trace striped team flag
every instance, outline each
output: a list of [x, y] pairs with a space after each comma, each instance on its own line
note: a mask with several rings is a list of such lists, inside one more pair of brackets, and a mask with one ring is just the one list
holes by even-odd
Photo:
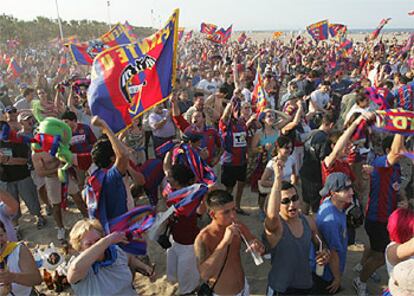
[[329, 38], [328, 27], [328, 20], [324, 20], [310, 25], [307, 27], [308, 34], [309, 33], [315, 41], [319, 41], [326, 40]]
[[91, 82], [88, 92], [88, 101], [92, 114], [100, 116], [116, 134], [130, 126], [135, 118], [139, 117], [146, 111], [168, 99], [172, 91], [175, 82], [176, 68], [176, 54], [178, 39], [178, 25], [179, 11], [177, 8], [165, 26], [151, 36], [139, 43], [122, 45], [109, 49], [99, 54], [94, 60], [91, 73]]
[[339, 34], [340, 35], [344, 35], [347, 30], [347, 26], [346, 26], [342, 24], [329, 24], [329, 32], [331, 36], [331, 37], [335, 37]]
[[6, 72], [12, 75], [14, 78], [18, 78], [23, 72], [23, 70], [16, 61], [14, 57], [12, 57], [9, 62]]
[[188, 217], [192, 215], [200, 204], [203, 198], [208, 191], [208, 187], [205, 184], [197, 183], [192, 185], [172, 192], [168, 195], [167, 202], [168, 206], [174, 205], [175, 209], [176, 216], [184, 216]]
[[221, 44], [226, 44], [229, 39], [231, 38], [232, 32], [232, 25], [230, 25], [225, 31], [224, 28], [219, 29], [216, 33], [221, 36], [220, 41], [221, 39]]
[[217, 28], [217, 26], [213, 24], [203, 23], [205, 22], [201, 23], [201, 25], [200, 32], [203, 33], [208, 34], [212, 34], [216, 32]]
[[267, 95], [262, 83], [261, 68], [259, 63], [257, 70], [255, 82], [255, 86], [252, 95], [252, 108], [256, 110], [256, 114], [258, 115], [259, 114], [267, 108], [269, 104], [267, 100]]
[[342, 41], [339, 46], [339, 51], [342, 56], [346, 57], [352, 54], [353, 50], [353, 42], [351, 40], [347, 39], [346, 39]]
[[138, 38], [138, 36], [133, 32], [133, 28], [129, 23], [127, 20], [124, 25], [124, 26], [127, 31], [129, 36], [130, 36], [133, 43], [137, 42]]
[[408, 13], [409, 16], [414, 16], [414, 10], [409, 12]]
[[118, 23], [118, 24], [111, 29], [111, 30], [100, 37], [96, 39], [81, 43], [73, 43], [65, 44], [69, 50], [71, 54], [73, 59], [77, 64], [88, 65], [92, 65], [94, 58], [100, 53], [110, 48], [120, 45], [129, 44], [135, 41], [128, 33], [124, 26]]
[[369, 39], [371, 41], [376, 39], [379, 35], [384, 26], [392, 19], [390, 18], [385, 18], [387, 19], [382, 19], [380, 23], [374, 31], [370, 34]]
[[246, 41], [247, 37], [247, 36], [243, 31], [243, 34], [242, 32], [238, 38], [238, 43], [242, 45]]
[[154, 208], [150, 206], [141, 206], [135, 208], [120, 216], [109, 221], [109, 228], [110, 232], [124, 232], [129, 242], [128, 244], [120, 244], [120, 247], [125, 251], [132, 254], [137, 255], [146, 255], [146, 247], [147, 247], [145, 239], [143, 237], [143, 233], [151, 227], [155, 221], [155, 216], [156, 216]]

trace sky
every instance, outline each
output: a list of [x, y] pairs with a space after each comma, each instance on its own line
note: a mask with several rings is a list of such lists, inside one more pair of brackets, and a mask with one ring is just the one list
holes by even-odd
[[[331, 23], [344, 23], [351, 29], [374, 29], [382, 18], [391, 17], [392, 19], [386, 28], [414, 28], [414, 16], [408, 16], [408, 12], [414, 10], [414, 0], [408, 0], [251, 0], [183, 0], [179, 1], [161, 0], [111, 0], [108, 13], [107, 0], [57, 0], [60, 16], [63, 20], [80, 19], [96, 20], [114, 23], [128, 20], [131, 25], [160, 28], [171, 14], [174, 8], [180, 8], [180, 27], [191, 29], [198, 29], [201, 22], [213, 23], [219, 26], [227, 27], [232, 23], [234, 31], [267, 30], [291, 30], [304, 29], [307, 25], [320, 20], [329, 19]], [[55, 0], [0, 0], [0, 13], [14, 16], [19, 19], [30, 20], [38, 16], [57, 18]]]

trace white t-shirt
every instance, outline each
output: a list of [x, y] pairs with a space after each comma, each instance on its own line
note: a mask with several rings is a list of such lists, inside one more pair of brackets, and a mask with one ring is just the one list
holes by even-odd
[[197, 84], [196, 88], [205, 90], [206, 91], [210, 93], [214, 93], [217, 89], [218, 88], [218, 84], [213, 80], [211, 82], [207, 81], [209, 80], [203, 79]]
[[[290, 182], [291, 180], [291, 175], [293, 174], [297, 175], [296, 169], [295, 167], [296, 161], [292, 154], [290, 155], [285, 163], [285, 165], [283, 169], [283, 172], [282, 181], [286, 181]], [[270, 169], [273, 173], [272, 178], [273, 180], [274, 175], [273, 168], [273, 164], [274, 162], [272, 158], [271, 160], [269, 160], [266, 166], [266, 168]]]
[[[325, 109], [330, 100], [330, 97], [328, 93], [325, 93], [319, 90], [317, 90], [311, 93], [311, 99], [319, 108], [324, 109]], [[309, 111], [313, 111], [315, 110], [311, 110]]]

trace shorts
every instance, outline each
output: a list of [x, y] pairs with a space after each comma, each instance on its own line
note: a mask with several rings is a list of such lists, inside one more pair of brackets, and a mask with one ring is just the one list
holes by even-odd
[[247, 165], [238, 166], [224, 165], [222, 167], [221, 183], [225, 185], [227, 187], [234, 187], [237, 181], [241, 182], [245, 182], [246, 181], [247, 169]]
[[[62, 200], [62, 184], [59, 180], [57, 176], [48, 176], [46, 177], [45, 178], [45, 184], [48, 198], [49, 202], [53, 205], [60, 204]], [[80, 192], [79, 187], [76, 180], [71, 176], [69, 178], [68, 191], [68, 195], [73, 195]]]
[[[249, 296], [250, 294], [250, 288], [246, 277], [245, 276], [244, 286], [242, 290], [238, 293], [233, 296]], [[214, 296], [221, 296], [215, 293], [211, 294]]]
[[387, 224], [385, 223], [371, 221], [366, 219], [365, 222], [365, 229], [368, 235], [370, 243], [370, 247], [372, 251], [374, 251], [384, 253], [387, 246], [390, 242], [389, 235], [387, 229]]
[[38, 190], [44, 186], [45, 184], [45, 177], [40, 177], [33, 169], [31, 172], [31, 178], [32, 178], [37, 190]]
[[194, 245], [183, 245], [178, 243], [174, 241], [171, 246], [167, 251], [167, 280], [174, 282], [178, 282], [179, 286], [179, 294], [187, 294], [192, 292], [199, 286], [200, 278], [199, 272], [197, 268], [197, 261], [194, 250]]

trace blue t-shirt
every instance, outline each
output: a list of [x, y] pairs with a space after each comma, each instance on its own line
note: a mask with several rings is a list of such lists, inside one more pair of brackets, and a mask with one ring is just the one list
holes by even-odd
[[[346, 260], [348, 239], [347, 235], [346, 218], [345, 212], [337, 209], [333, 204], [330, 199], [326, 199], [319, 208], [316, 220], [316, 222], [318, 229], [328, 246], [329, 250], [335, 250], [338, 254], [340, 262], [340, 270], [341, 274], [344, 272]], [[333, 275], [328, 264], [324, 268], [323, 280], [329, 282], [333, 280]], [[317, 265], [316, 264], [315, 252], [311, 252], [310, 256], [311, 258], [311, 266], [314, 273]]]
[[[101, 208], [103, 206], [106, 213], [106, 217], [107, 221], [117, 217], [127, 212], [127, 195], [125, 185], [123, 181], [123, 177], [114, 164], [107, 172], [103, 180], [101, 192], [101, 197], [99, 201], [99, 207]], [[106, 221], [102, 221], [102, 217], [100, 217], [101, 223], [105, 224]]]

